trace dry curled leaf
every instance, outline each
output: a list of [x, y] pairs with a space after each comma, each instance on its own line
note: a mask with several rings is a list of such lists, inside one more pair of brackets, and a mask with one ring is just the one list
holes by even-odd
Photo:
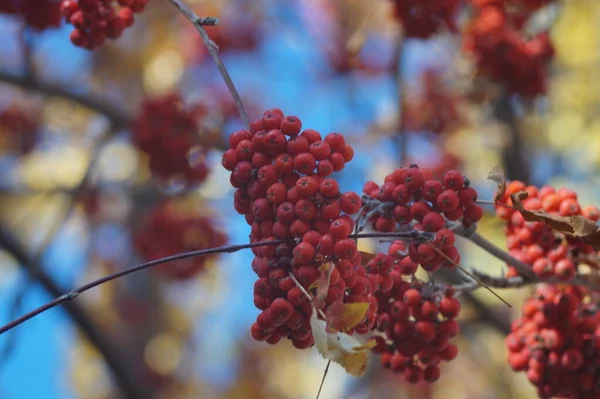
[[487, 179], [491, 180], [497, 183], [497, 189], [494, 198], [494, 203], [500, 200], [504, 197], [506, 189], [506, 180], [504, 172], [499, 166], [494, 166], [490, 171], [487, 177]]
[[338, 301], [330, 305], [327, 314], [327, 322], [326, 326], [328, 331], [333, 332], [341, 331], [344, 332], [353, 328], [364, 320], [368, 311], [370, 304], [365, 302], [357, 303], [345, 303]]
[[525, 221], [534, 222], [542, 222], [555, 231], [573, 236], [590, 245], [596, 249], [600, 249], [600, 231], [594, 221], [585, 217], [580, 215], [568, 216], [563, 216], [551, 215], [544, 211], [538, 210], [526, 210], [521, 202], [528, 197], [528, 193], [523, 191], [510, 195], [511, 199], [515, 208], [521, 212]]
[[328, 332], [325, 321], [318, 319], [316, 308], [312, 314], [310, 321], [311, 329], [314, 338], [315, 344], [320, 354], [326, 359], [338, 363], [352, 376], [359, 377], [363, 375], [366, 369], [368, 361], [367, 354], [367, 350], [375, 346], [376, 342], [372, 340], [363, 344], [354, 337], [345, 333], [340, 332], [332, 333]]
[[319, 269], [320, 273], [320, 277], [309, 287], [309, 291], [310, 290], [316, 289], [316, 293], [314, 299], [314, 305], [317, 309], [321, 309], [325, 306], [329, 289], [331, 274], [335, 266], [333, 262], [326, 262], [321, 265]]
[[359, 251], [361, 255], [361, 263], [363, 266], [367, 264], [371, 259], [375, 258], [376, 255], [372, 253], [361, 251]]

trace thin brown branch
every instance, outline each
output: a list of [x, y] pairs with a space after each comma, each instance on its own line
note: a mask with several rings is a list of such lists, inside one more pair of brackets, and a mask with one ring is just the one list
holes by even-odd
[[[105, 361], [114, 378], [115, 382], [125, 397], [135, 399], [144, 399], [153, 397], [153, 393], [149, 391], [147, 385], [139, 382], [131, 368], [127, 366], [127, 361], [121, 357], [118, 350], [101, 334], [83, 308], [74, 303], [65, 303], [65, 310], [75, 322], [78, 327], [99, 352]], [[0, 229], [0, 246], [15, 258], [31, 275], [35, 274], [35, 278], [52, 296], [60, 297], [63, 292], [56, 282], [41, 269], [40, 265], [35, 264], [18, 242], [4, 229]], [[57, 305], [48, 306], [56, 301], [52, 301], [42, 307], [49, 309]]]
[[79, 94], [66, 90], [63, 86], [52, 83], [20, 76], [3, 71], [0, 71], [0, 82], [7, 83], [27, 90], [34, 91], [49, 96], [58, 96], [74, 102], [78, 104], [105, 116], [115, 128], [125, 128], [129, 127], [131, 121], [131, 117], [119, 107], [116, 106], [111, 103], [95, 97], [85, 94]]
[[[147, 262], [136, 265], [116, 273], [111, 274], [88, 283], [61, 295], [57, 295], [55, 299], [14, 320], [0, 328], [0, 335], [44, 312], [76, 298], [78, 295], [98, 286], [129, 274], [161, 264], [188, 258], [213, 254], [238, 252], [240, 250], [263, 246], [276, 245], [290, 241], [288, 240], [272, 240], [263, 242], [232, 245], [210, 248], [182, 253]], [[422, 232], [410, 231], [408, 232], [376, 233], [356, 234], [350, 235], [349, 238], [355, 238], [359, 239], [363, 238], [392, 237], [397, 237], [419, 240], [427, 239], [422, 236]]]
[[393, 79], [396, 89], [397, 97], [398, 101], [397, 106], [397, 137], [396, 141], [399, 153], [399, 164], [402, 166], [406, 161], [408, 157], [408, 153], [407, 149], [408, 139], [407, 132], [404, 128], [403, 112], [406, 93], [405, 85], [402, 76], [402, 64], [404, 49], [404, 37], [399, 35], [395, 42], [393, 69]]
[[236, 245], [231, 245], [186, 252], [156, 260], [139, 264], [119, 272], [103, 277], [81, 286], [67, 293], [60, 295], [55, 299], [24, 315], [0, 328], [0, 335], [7, 331], [44, 312], [76, 298], [78, 295], [98, 286], [126, 275], [160, 264], [188, 258], [198, 256], [221, 253], [230, 253], [249, 248], [271, 245], [276, 245], [286, 242], [285, 240], [273, 240], [273, 241]]
[[479, 281], [490, 287], [499, 289], [512, 288], [516, 288], [538, 283], [539, 281], [526, 280], [520, 276], [510, 277], [496, 276], [492, 276], [476, 269], [471, 269], [470, 273], [477, 278], [478, 281], [474, 280], [459, 284], [453, 285], [453, 288], [458, 292], [468, 292], [479, 288]]
[[506, 175], [509, 180], [520, 180], [526, 182], [530, 181], [530, 167], [527, 156], [527, 145], [519, 127], [519, 122], [514, 110], [510, 94], [505, 92], [499, 95], [494, 104], [494, 117], [508, 128], [508, 139], [502, 150], [502, 157], [503, 165]]
[[219, 56], [218, 47], [210, 38], [203, 26], [217, 25], [219, 19], [210, 17], [202, 18], [197, 15], [186, 5], [180, 0], [168, 0], [172, 2], [184, 16], [191, 21], [200, 35], [211, 57], [215, 62], [220, 73], [227, 86], [246, 129], [250, 129], [249, 117], [238, 92], [227, 70]]
[[532, 271], [531, 266], [513, 257], [509, 253], [498, 247], [476, 232], [467, 232], [461, 228], [454, 228], [455, 234], [467, 239], [495, 257], [505, 262], [516, 269], [520, 276], [525, 280], [524, 285], [538, 282], [551, 283], [567, 283], [584, 286], [597, 292], [600, 288], [592, 281], [590, 281], [583, 276], [576, 276], [568, 281], [563, 281], [556, 277], [552, 277], [545, 279], [541, 279]]
[[510, 308], [512, 306], [508, 302], [494, 291], [487, 285], [482, 281], [481, 281], [475, 276], [467, 270], [458, 264], [446, 254], [429, 242], [428, 245], [432, 247], [439, 254], [456, 267], [463, 273], [477, 282], [479, 286], [484, 288], [491, 293]]

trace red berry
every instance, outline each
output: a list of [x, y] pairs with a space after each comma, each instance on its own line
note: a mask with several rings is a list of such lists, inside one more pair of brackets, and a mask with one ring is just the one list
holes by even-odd
[[312, 174], [316, 166], [316, 161], [313, 155], [309, 153], [302, 153], [295, 156], [294, 159], [294, 168], [300, 173], [307, 175]]
[[281, 123], [280, 130], [286, 135], [291, 136], [295, 136], [299, 134], [301, 130], [302, 125], [301, 121], [298, 117], [292, 116], [286, 116]]
[[459, 171], [453, 170], [448, 170], [444, 175], [443, 181], [445, 189], [451, 189], [457, 191], [464, 185], [465, 181], [464, 177]]
[[328, 143], [324, 141], [316, 141], [311, 144], [309, 148], [310, 153], [314, 156], [316, 160], [324, 160], [328, 159], [328, 158], [331, 153], [331, 149]]
[[333, 152], [343, 153], [344, 150], [346, 146], [345, 140], [343, 135], [339, 133], [331, 133], [326, 136], [324, 141], [328, 144]]
[[321, 135], [318, 131], [311, 129], [305, 129], [301, 134], [301, 136], [305, 138], [307, 141], [309, 145], [315, 142], [323, 140], [322, 139]]
[[449, 212], [455, 210], [459, 205], [460, 200], [456, 192], [451, 189], [447, 189], [441, 193], [438, 197], [436, 201], [436, 205], [439, 210], [445, 212]]

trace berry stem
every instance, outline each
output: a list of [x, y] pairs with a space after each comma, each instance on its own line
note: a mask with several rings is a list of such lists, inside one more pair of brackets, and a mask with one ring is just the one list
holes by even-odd
[[176, 6], [183, 15], [191, 21], [200, 35], [210, 55], [216, 64], [219, 71], [223, 78], [234, 101], [238, 111], [246, 129], [249, 130], [250, 126], [248, 115], [240, 96], [227, 70], [219, 56], [218, 50], [218, 46], [211, 40], [203, 26], [210, 25], [216, 25], [219, 19], [210, 17], [201, 18], [192, 11], [189, 7], [179, 0], [168, 0]]

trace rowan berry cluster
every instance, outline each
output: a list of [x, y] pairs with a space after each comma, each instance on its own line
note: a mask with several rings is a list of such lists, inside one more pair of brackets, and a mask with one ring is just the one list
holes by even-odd
[[422, 88], [423, 94], [419, 99], [403, 101], [403, 117], [402, 119], [403, 131], [424, 131], [439, 134], [450, 131], [462, 122], [458, 106], [460, 99], [447, 90], [440, 76], [434, 71], [428, 70], [423, 73], [422, 78]]
[[[274, 344], [288, 337], [296, 348], [303, 349], [314, 344], [309, 322], [313, 306], [324, 311], [334, 302], [370, 302], [371, 306], [365, 320], [354, 329], [364, 334], [374, 326], [377, 301], [372, 296], [377, 277], [368, 277], [364, 267], [360, 266], [361, 256], [353, 239], [348, 238], [354, 229], [354, 220], [349, 216], [358, 212], [361, 206], [360, 196], [354, 192], [340, 193], [337, 181], [329, 176], [335, 171], [341, 170], [353, 158], [353, 151], [340, 133], [331, 133], [323, 138], [319, 132], [311, 129], [302, 130], [300, 118], [285, 115], [278, 109], [272, 109], [265, 112], [262, 118], [252, 123], [250, 131], [243, 130], [233, 133], [229, 140], [230, 148], [223, 154], [222, 165], [231, 172], [230, 182], [237, 189], [234, 195], [234, 205], [237, 212], [244, 215], [251, 228], [250, 243], [280, 239], [291, 240], [282, 244], [255, 248], [252, 266], [258, 277], [254, 287], [254, 304], [262, 311], [251, 328], [252, 336], [257, 340]], [[309, 289], [324, 273], [328, 273], [328, 288], [326, 298], [313, 304], [292, 279], [292, 274], [305, 289]], [[332, 268], [324, 271], [329, 264]]]
[[408, 248], [408, 253], [413, 262], [420, 264], [427, 272], [434, 272], [443, 266], [453, 267], [460, 262], [460, 255], [454, 246], [455, 236], [451, 229], [446, 228], [446, 221], [461, 221], [463, 226], [468, 228], [480, 220], [483, 215], [482, 209], [476, 204], [477, 194], [476, 190], [469, 186], [469, 181], [457, 170], [446, 171], [442, 180], [426, 180], [417, 165], [412, 165], [408, 168], [400, 168], [385, 177], [384, 184], [380, 186], [372, 181], [367, 182], [363, 189], [363, 212], [375, 231], [390, 232], [397, 230], [398, 225], [410, 226], [413, 230], [425, 232], [424, 237], [430, 237], [426, 242], [412, 242]]
[[[216, 227], [214, 221], [208, 216], [198, 211], [197, 204], [192, 204], [183, 200], [165, 200], [152, 208], [144, 216], [134, 238], [135, 247], [139, 254], [147, 261], [158, 259], [184, 252], [212, 248], [225, 245], [227, 241], [226, 235]], [[214, 256], [210, 255], [180, 260], [159, 265], [154, 270], [168, 280], [183, 280], [188, 279], [200, 273]]]
[[460, 4], [460, 0], [393, 0], [395, 7], [395, 15], [401, 22], [403, 26], [405, 37], [411, 37], [425, 39], [444, 30], [454, 30], [456, 13]]
[[[134, 22], [134, 14], [142, 12], [145, 8], [149, 0], [119, 0], [115, 2], [114, 0], [63, 0], [60, 6], [60, 10], [67, 22], [72, 24], [75, 28], [70, 35], [71, 42], [76, 46], [92, 50], [102, 45], [107, 38], [114, 40], [121, 36], [125, 29], [132, 26]], [[118, 10], [114, 7], [118, 5]]]
[[474, 8], [474, 19], [465, 33], [463, 44], [464, 49], [472, 55], [479, 71], [489, 79], [501, 83], [511, 92], [530, 97], [545, 93], [547, 84], [547, 75], [546, 66], [555, 53], [547, 33], [540, 33], [529, 39], [523, 34], [522, 29], [531, 14], [532, 6], [541, 5], [546, 1], [534, 1], [514, 2], [523, 7], [516, 7], [516, 12], [511, 12], [504, 1], [494, 0], [472, 0]]
[[[376, 328], [384, 335], [376, 337], [377, 345], [372, 351], [381, 355], [381, 364], [396, 373], [403, 373], [404, 378], [411, 383], [425, 382], [434, 383], [440, 376], [439, 364], [442, 360], [450, 361], [458, 355], [458, 347], [448, 341], [459, 333], [459, 326], [455, 319], [460, 312], [461, 306], [459, 301], [453, 297], [455, 291], [451, 289], [444, 290], [437, 286], [422, 282], [414, 278], [409, 282], [402, 279], [403, 274], [412, 276], [417, 266], [407, 257], [398, 257], [393, 253], [403, 245], [400, 241], [390, 245], [390, 254], [398, 259], [400, 264], [392, 273], [394, 284], [392, 289], [387, 293], [376, 293], [379, 308]], [[410, 267], [400, 265], [407, 260], [411, 263]]]
[[208, 175], [209, 169], [205, 161], [207, 150], [198, 145], [198, 118], [202, 116], [203, 111], [202, 107], [195, 107], [185, 108], [181, 98], [177, 93], [146, 99], [132, 126], [132, 132], [134, 141], [138, 147], [149, 155], [149, 164], [151, 172], [158, 178], [165, 180], [176, 177], [182, 178], [189, 185], [202, 183]]
[[580, 287], [572, 286], [543, 285], [538, 287], [535, 294], [525, 302], [522, 311], [522, 317], [513, 322], [511, 333], [505, 338], [505, 344], [508, 350], [508, 361], [513, 370], [526, 372], [528, 380], [537, 387], [539, 398], [557, 397], [585, 399], [600, 397], [600, 385], [597, 381], [600, 376], [598, 365], [600, 361], [600, 327], [596, 301], [590, 301], [591, 293]]
[[[507, 237], [507, 248], [513, 257], [531, 266], [534, 273], [539, 277], [543, 279], [555, 276], [564, 281], [571, 279], [576, 273], [578, 265], [577, 256], [595, 251], [591, 246], [573, 239], [553, 230], [547, 225], [542, 222], [526, 222], [521, 212], [512, 208], [513, 202], [509, 195], [524, 191], [529, 195], [521, 203], [524, 209], [530, 211], [545, 211], [551, 216], [568, 216], [581, 215], [594, 221], [599, 220], [600, 212], [596, 206], [581, 207], [577, 200], [577, 195], [574, 191], [563, 188], [557, 190], [550, 186], [545, 186], [538, 190], [535, 186], [526, 186], [522, 181], [512, 181], [507, 186], [504, 196], [498, 200], [496, 207], [497, 216], [506, 222], [505, 233]], [[514, 268], [509, 266], [508, 276], [515, 276], [519, 274]]]
[[22, 108], [18, 106], [11, 106], [0, 112], [0, 135], [6, 138], [10, 146], [16, 151], [22, 154], [25, 154], [32, 150], [38, 140], [40, 128], [38, 121], [30, 115]]
[[47, 28], [60, 27], [61, 22], [60, 3], [52, 0], [0, 0], [0, 13], [15, 14], [22, 17], [26, 25], [40, 31]]

